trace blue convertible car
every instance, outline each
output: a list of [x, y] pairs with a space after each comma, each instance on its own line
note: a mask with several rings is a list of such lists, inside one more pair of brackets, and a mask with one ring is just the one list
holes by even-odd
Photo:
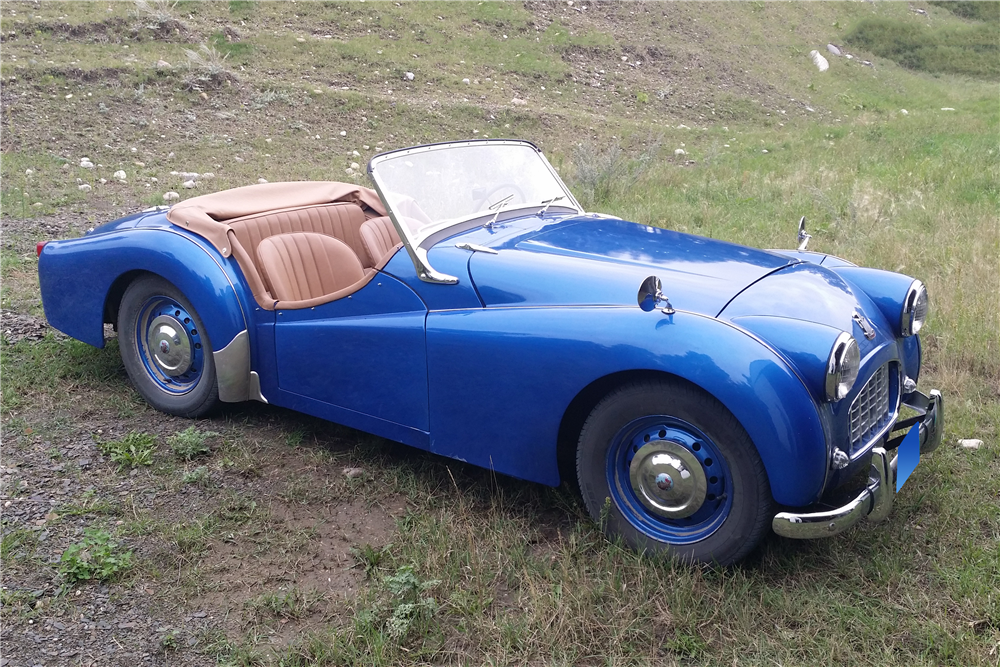
[[[153, 407], [172, 414], [197, 417], [223, 402], [254, 400], [279, 405], [520, 478], [550, 485], [575, 479], [588, 510], [607, 532], [638, 549], [661, 550], [688, 561], [730, 563], [745, 557], [771, 528], [785, 537], [810, 538], [837, 534], [864, 518], [884, 519], [893, 508], [899, 431], [916, 429], [924, 453], [940, 443], [944, 408], [939, 392], [918, 392], [921, 351], [918, 334], [927, 314], [927, 292], [919, 280], [808, 251], [803, 227], [798, 251], [764, 251], [585, 212], [536, 147], [524, 141], [484, 140], [430, 145], [378, 154], [368, 166], [375, 190], [334, 182], [272, 183], [198, 196], [165, 210], [149, 210], [103, 225], [81, 238], [39, 244], [39, 269], [45, 313], [52, 326], [93, 346], [104, 346], [104, 323], [117, 327], [122, 359], [133, 385]], [[830, 492], [856, 479], [848, 503], [830, 507]], [[916, 416], [899, 419], [903, 404]]]

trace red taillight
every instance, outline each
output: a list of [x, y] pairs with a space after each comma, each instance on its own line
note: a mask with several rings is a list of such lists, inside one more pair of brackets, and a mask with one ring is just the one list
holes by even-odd
[[41, 241], [43, 242], [38, 242], [36, 245], [36, 256], [40, 256], [41, 252], [44, 247], [48, 242], [49, 241]]

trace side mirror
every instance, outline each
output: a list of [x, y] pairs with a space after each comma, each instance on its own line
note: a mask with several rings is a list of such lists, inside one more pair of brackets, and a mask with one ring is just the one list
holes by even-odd
[[797, 240], [799, 244], [797, 249], [800, 251], [806, 251], [809, 240], [813, 237], [805, 231], [805, 223], [806, 219], [803, 215], [799, 220]]
[[675, 312], [670, 303], [668, 298], [662, 294], [662, 282], [655, 276], [648, 276], [640, 285], [637, 295], [637, 301], [640, 308], [645, 312], [650, 312], [659, 307], [666, 314], [672, 314]]

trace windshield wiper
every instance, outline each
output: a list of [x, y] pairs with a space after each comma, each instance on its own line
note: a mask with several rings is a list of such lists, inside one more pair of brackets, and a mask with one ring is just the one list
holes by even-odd
[[560, 200], [565, 199], [565, 196], [558, 196], [547, 200], [543, 200], [541, 203], [546, 205], [537, 213], [538, 217], [542, 217], [552, 203]]
[[513, 198], [514, 194], [512, 193], [492, 204], [487, 209], [496, 211], [493, 217], [485, 226], [491, 230], [493, 229], [500, 212]]

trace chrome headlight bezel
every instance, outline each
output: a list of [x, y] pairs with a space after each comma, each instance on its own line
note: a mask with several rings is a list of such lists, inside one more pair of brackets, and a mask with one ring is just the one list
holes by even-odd
[[846, 332], [842, 332], [835, 341], [830, 353], [828, 361], [825, 382], [826, 397], [828, 401], [835, 402], [844, 398], [849, 394], [857, 379], [860, 369], [860, 350], [856, 340], [852, 335]]
[[914, 280], [909, 287], [904, 299], [900, 319], [900, 332], [903, 337], [908, 337], [917, 334], [925, 323], [929, 306], [929, 300], [926, 288], [920, 280]]

